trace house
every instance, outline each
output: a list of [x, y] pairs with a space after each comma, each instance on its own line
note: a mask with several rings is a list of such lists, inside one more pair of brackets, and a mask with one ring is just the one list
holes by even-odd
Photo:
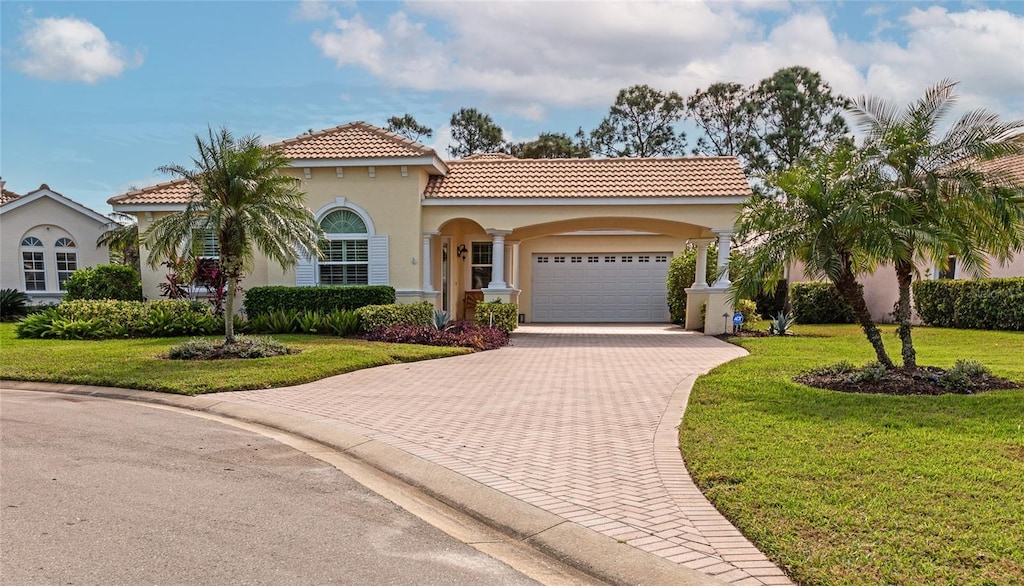
[[[670, 258], [692, 241], [704, 252], [713, 240], [720, 242], [721, 257], [711, 262], [727, 263], [732, 228], [742, 203], [752, 193], [735, 157], [704, 157], [653, 159], [518, 159], [502, 154], [486, 154], [444, 162], [433, 149], [360, 121], [272, 144], [291, 161], [287, 172], [300, 180], [310, 208], [328, 236], [323, 259], [303, 259], [294, 269], [285, 271], [261, 257], [241, 287], [264, 285], [313, 285], [388, 284], [395, 288], [400, 302], [428, 301], [460, 318], [470, 315], [476, 300], [516, 302], [524, 322], [668, 322], [666, 276]], [[192, 193], [192, 187], [179, 179], [110, 198], [114, 210], [136, 216], [143, 231], [158, 217], [184, 208]], [[693, 313], [686, 325], [715, 333], [725, 329], [720, 314], [731, 311], [727, 278], [713, 284], [698, 282], [691, 291]], [[157, 298], [162, 272], [143, 268], [144, 295]], [[709, 326], [698, 322], [700, 302], [708, 303]]]
[[[890, 264], [882, 264], [871, 274], [860, 279], [864, 287], [865, 300], [872, 317], [877, 322], [890, 323], [894, 321], [894, 308], [898, 298], [898, 285], [894, 267]], [[982, 276], [963, 266], [955, 256], [950, 256], [942, 263], [932, 266], [918, 265], [918, 271], [921, 279], [973, 279]], [[1005, 157], [983, 163], [981, 168], [986, 172], [999, 174], [1002, 181], [1015, 185], [1024, 185], [1024, 154]], [[1014, 277], [1024, 277], [1024, 252], [1014, 255], [1007, 263], [1001, 263], [993, 257], [989, 255], [987, 277], [995, 278]], [[814, 280], [804, 274], [802, 266], [798, 264], [790, 268], [790, 283]]]
[[34, 304], [59, 302], [64, 294], [64, 282], [76, 269], [109, 262], [108, 250], [95, 244], [111, 219], [68, 198], [43, 184], [37, 189], [22, 196], [5, 189], [4, 182], [0, 180], [0, 248], [0, 288], [15, 289], [25, 292]]

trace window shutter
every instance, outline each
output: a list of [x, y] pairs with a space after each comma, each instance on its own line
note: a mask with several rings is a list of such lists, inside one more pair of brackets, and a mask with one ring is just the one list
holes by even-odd
[[316, 285], [315, 264], [315, 259], [309, 256], [301, 255], [295, 267], [296, 286], [312, 286]]
[[368, 283], [371, 285], [389, 285], [389, 247], [387, 235], [374, 235], [369, 237], [368, 252], [369, 267], [368, 274]]

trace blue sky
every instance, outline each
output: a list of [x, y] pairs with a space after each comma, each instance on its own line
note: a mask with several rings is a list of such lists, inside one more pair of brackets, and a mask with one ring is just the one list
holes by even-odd
[[409, 112], [436, 131], [427, 142], [443, 153], [448, 142], [447, 121], [459, 107], [472, 106], [491, 114], [513, 140], [525, 140], [545, 131], [572, 132], [595, 127], [620, 89], [640, 82], [686, 95], [717, 80], [752, 84], [781, 67], [798, 64], [819, 70], [835, 89], [850, 95], [874, 94], [902, 104], [920, 95], [925, 87], [945, 77], [962, 80], [963, 107], [988, 107], [1010, 118], [1024, 117], [1024, 2], [790, 2], [782, 0], [623, 2], [140, 2], [0, 2], [2, 61], [0, 72], [0, 172], [11, 190], [24, 194], [42, 183], [101, 212], [110, 212], [105, 200], [130, 188], [167, 180], [153, 169], [171, 162], [187, 163], [194, 150], [193, 135], [224, 124], [239, 134], [257, 133], [270, 142], [360, 119], [382, 126], [388, 116]]

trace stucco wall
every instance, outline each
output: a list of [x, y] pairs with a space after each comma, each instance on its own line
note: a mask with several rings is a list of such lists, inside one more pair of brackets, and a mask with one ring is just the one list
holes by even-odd
[[77, 264], [79, 268], [110, 262], [107, 247], [97, 247], [95, 243], [104, 230], [105, 223], [101, 223], [48, 197], [42, 197], [17, 208], [6, 210], [0, 217], [0, 250], [4, 251], [0, 257], [0, 288], [11, 288], [24, 291], [25, 286], [22, 268], [20, 243], [26, 236], [35, 236], [44, 243], [44, 255], [46, 286], [46, 292], [27, 292], [34, 303], [56, 302], [63, 296], [58, 287], [54, 242], [63, 237], [71, 238], [76, 244]]

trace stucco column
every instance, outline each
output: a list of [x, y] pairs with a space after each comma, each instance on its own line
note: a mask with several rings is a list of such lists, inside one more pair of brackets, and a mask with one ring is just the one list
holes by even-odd
[[423, 233], [422, 248], [422, 277], [423, 281], [422, 288], [425, 293], [434, 293], [432, 282], [432, 240], [433, 236], [438, 235], [438, 231], [429, 231]]
[[720, 275], [714, 284], [714, 288], [723, 289], [727, 289], [731, 284], [728, 273], [730, 256], [731, 238], [734, 233], [734, 229], [728, 228], [726, 229], [715, 229], [711, 231], [718, 235], [718, 248], [717, 271]]
[[517, 289], [521, 289], [520, 284], [520, 241], [510, 242], [512, 261], [512, 278], [511, 287]]
[[697, 289], [703, 289], [708, 287], [707, 278], [707, 251], [708, 247], [715, 239], [693, 239], [688, 241], [696, 246], [696, 257], [695, 278], [692, 288]]
[[507, 289], [508, 287], [504, 278], [504, 258], [505, 236], [512, 232], [508, 230], [489, 229], [485, 231], [492, 236], [492, 278], [487, 288], [490, 289]]

